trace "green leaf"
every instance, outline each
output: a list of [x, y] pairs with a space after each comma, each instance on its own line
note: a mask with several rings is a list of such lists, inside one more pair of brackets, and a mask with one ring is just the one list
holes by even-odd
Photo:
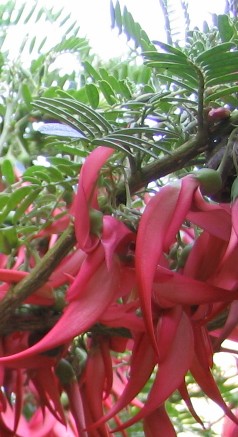
[[40, 43], [37, 50], [40, 54], [40, 52], [44, 46], [48, 38], [48, 36], [45, 36]]
[[22, 226], [18, 226], [18, 228], [17, 229], [19, 234], [24, 236], [26, 235], [33, 234], [35, 233], [36, 235], [39, 231], [39, 230], [38, 226], [30, 225], [26, 225]]
[[18, 246], [18, 239], [16, 230], [15, 226], [8, 226], [10, 227], [1, 228], [0, 231], [0, 252], [4, 253], [5, 254], [10, 254], [12, 250]]
[[59, 171], [58, 167], [52, 166], [51, 166], [47, 168], [50, 179], [53, 182], [58, 182], [63, 180], [63, 176], [61, 172]]
[[151, 69], [145, 66], [140, 69], [140, 73], [138, 78], [138, 82], [143, 84], [147, 84], [149, 81], [151, 77]]
[[54, 157], [49, 157], [48, 160], [52, 165], [57, 166], [63, 164], [63, 165], [78, 168], [79, 166], [79, 164], [77, 163], [75, 163], [68, 159], [63, 157], [53, 156]]
[[49, 175], [46, 171], [37, 171], [37, 169], [34, 173], [34, 177], [41, 181], [42, 182], [46, 182], [44, 183], [49, 184], [51, 183], [51, 179]]
[[127, 35], [128, 41], [132, 35], [135, 42], [137, 48], [139, 46], [138, 39], [138, 28], [136, 32], [136, 24], [133, 19], [131, 13], [128, 11], [126, 6], [125, 5], [123, 12], [123, 23], [125, 28], [125, 32]]
[[110, 80], [109, 79], [109, 72], [103, 67], [99, 67], [99, 71], [101, 78], [102, 79], [106, 81]]
[[40, 8], [35, 19], [35, 23], [36, 23], [40, 20], [43, 15], [44, 15], [45, 11], [42, 7], [41, 10]]
[[10, 194], [2, 193], [0, 193], [0, 211], [2, 211], [4, 209], [8, 202]]
[[211, 64], [213, 60], [214, 56], [215, 58], [221, 54], [227, 52], [229, 53], [230, 50], [235, 48], [235, 44], [231, 42], [225, 42], [205, 51], [199, 55], [197, 56], [195, 60], [197, 64], [203, 63], [207, 64]]
[[227, 74], [216, 77], [217, 76], [213, 77], [211, 75], [211, 79], [207, 80], [206, 81], [206, 86], [209, 87], [210, 87], [227, 83], [237, 82], [238, 80], [238, 71], [237, 73]]
[[31, 108], [32, 96], [29, 87], [26, 82], [23, 82], [21, 85], [21, 93], [25, 103], [28, 109], [31, 110]]
[[190, 60], [185, 57], [180, 57], [174, 54], [166, 53], [162, 53], [154, 51], [148, 51], [143, 54], [146, 60], [160, 62], [163, 64], [167, 63], [170, 64], [175, 64], [178, 68], [179, 64], [182, 67], [191, 68], [193, 71], [195, 68], [195, 66], [193, 66]]
[[92, 84], [86, 84], [85, 87], [87, 96], [89, 103], [93, 109], [96, 109], [98, 107], [99, 103], [99, 94], [96, 85]]
[[98, 82], [100, 89], [102, 92], [109, 105], [114, 105], [116, 102], [116, 100], [114, 92], [109, 83], [104, 80], [103, 80], [98, 81]]
[[197, 94], [197, 87], [195, 88], [190, 86], [182, 81], [178, 80], [173, 77], [160, 74], [158, 74], [157, 77], [164, 83], [166, 82], [178, 85], [180, 87], [189, 91], [189, 92]]
[[65, 124], [59, 123], [44, 123], [43, 125], [39, 126], [37, 131], [44, 134], [48, 135], [52, 135], [56, 136], [74, 138], [80, 138], [85, 139], [85, 137], [83, 133], [77, 129], [77, 130]]
[[85, 61], [83, 64], [85, 70], [88, 74], [90, 76], [95, 80], [97, 81], [101, 79], [101, 76], [100, 75], [88, 61]]
[[[43, 109], [44, 112], [47, 113], [57, 119], [70, 126], [74, 129], [84, 132], [86, 136], [88, 135], [92, 137], [94, 136], [93, 130], [88, 126], [84, 123], [80, 121], [73, 115], [72, 116], [72, 112], [67, 110], [67, 109], [71, 110], [70, 109], [70, 105], [65, 105], [69, 107], [69, 108], [66, 109], [61, 107], [57, 107], [57, 102], [55, 106], [55, 103], [56, 99], [51, 99], [43, 98], [39, 101], [34, 101], [33, 105], [40, 109]], [[61, 106], [62, 106], [62, 101], [60, 105]], [[96, 125], [96, 129], [98, 129], [97, 127]], [[59, 100], [58, 103], [60, 103]]]
[[71, 17], [71, 13], [67, 14], [69, 15], [66, 15], [60, 23], [59, 26], [62, 27]]
[[82, 157], [83, 158], [88, 156], [89, 152], [81, 149], [77, 146], [75, 146], [72, 144], [66, 144], [61, 142], [57, 142], [57, 151], [60, 152], [68, 154], [74, 156]]
[[120, 89], [122, 96], [123, 96], [127, 99], [131, 99], [132, 97], [132, 95], [130, 89], [127, 84], [125, 80], [119, 80], [119, 83], [118, 81], [120, 88]]
[[133, 156], [132, 152], [131, 152], [127, 146], [125, 147], [121, 144], [116, 141], [114, 141], [111, 139], [107, 140], [109, 139], [101, 138], [103, 139], [94, 139], [92, 142], [93, 145], [97, 147], [98, 146], [103, 146], [111, 148], [115, 148], [117, 150], [125, 152], [125, 153]]
[[15, 180], [15, 175], [12, 163], [9, 159], [4, 159], [1, 166], [1, 171], [4, 178], [6, 182], [10, 185], [14, 184]]
[[41, 180], [40, 180], [36, 177], [28, 175], [23, 175], [22, 178], [24, 182], [30, 182], [32, 185], [37, 186], [41, 186]]
[[63, 91], [58, 91], [62, 95], [67, 96], [66, 98], [50, 99], [46, 98], [42, 98], [34, 102], [33, 105], [56, 118], [57, 119], [77, 130], [81, 131], [87, 136], [93, 138], [96, 134], [100, 134], [106, 131], [112, 130], [111, 126], [102, 115], [80, 102], [73, 98], [68, 94]]
[[231, 25], [229, 17], [226, 15], [218, 15], [218, 28], [222, 42], [226, 42], [231, 40], [234, 34], [234, 30], [232, 25]]
[[42, 165], [32, 165], [32, 166], [26, 169], [23, 175], [23, 177], [30, 175], [34, 175], [37, 172], [47, 172], [47, 168], [49, 168]]
[[[13, 191], [8, 199], [7, 206], [7, 210], [10, 211], [16, 209], [17, 205], [32, 191], [34, 190], [34, 187], [32, 186], [26, 185], [16, 189]], [[1, 202], [0, 204], [0, 209], [1, 207]], [[0, 199], [1, 201], [1, 197], [0, 195]]]
[[43, 188], [36, 188], [28, 194], [21, 203], [20, 205], [14, 214], [13, 218], [13, 222], [15, 225], [18, 221], [30, 206], [35, 201], [42, 189]]
[[222, 89], [219, 90], [206, 96], [205, 101], [207, 103], [211, 101], [214, 101], [218, 99], [227, 95], [229, 96], [230, 95], [234, 93], [238, 93], [238, 86], [236, 85], [237, 86], [232, 86], [228, 88]]
[[[25, 18], [23, 23], [26, 24], [30, 21], [35, 11], [35, 5], [33, 5], [33, 7], [29, 10], [28, 14]], [[29, 3], [28, 4], [29, 6]]]
[[112, 88], [114, 92], [115, 93], [120, 95], [121, 93], [120, 81], [115, 76], [109, 75], [108, 76], [108, 82]]
[[67, 29], [65, 32], [65, 35], [67, 35], [74, 29], [75, 29], [78, 22], [78, 20], [75, 20]]
[[184, 53], [179, 49], [175, 47], [160, 41], [153, 41], [154, 44], [157, 45], [166, 52], [172, 54], [177, 56], [175, 57], [181, 58], [181, 60], [183, 60], [187, 59], [187, 57], [185, 53]]
[[110, 9], [111, 21], [111, 25], [113, 29], [115, 26], [116, 17], [115, 16], [115, 11], [114, 6], [112, 0], [110, 0]]
[[36, 36], [34, 36], [31, 41], [30, 43], [29, 50], [30, 55], [33, 51], [35, 46], [36, 40]]
[[65, 39], [64, 39], [51, 50], [57, 53], [68, 52], [74, 52], [77, 50], [79, 51], [84, 48], [88, 45], [85, 39], [84, 38], [80, 38], [76, 36], [72, 36]]
[[212, 73], [213, 70], [221, 69], [226, 68], [230, 68], [231, 70], [235, 70], [236, 65], [237, 67], [238, 57], [238, 52], [229, 52], [227, 53], [222, 53], [213, 58], [213, 60], [214, 61], [205, 63], [206, 62], [201, 62], [200, 66], [201, 65], [204, 71]]
[[176, 77], [179, 77], [189, 81], [192, 84], [197, 85], [198, 79], [198, 67], [185, 57], [180, 57], [174, 54], [160, 53], [151, 51], [149, 52], [145, 52], [144, 56], [145, 58], [145, 62], [147, 66], [152, 67], [159, 71], [162, 70], [166, 72], [166, 76], [170, 73]]
[[117, 1], [114, 8], [113, 20], [117, 27], [119, 31], [119, 35], [122, 31], [122, 17], [121, 10], [120, 6], [119, 1]]
[[17, 24], [20, 20], [25, 9], [26, 5], [26, 3], [23, 3], [20, 7], [14, 21], [15, 24]]

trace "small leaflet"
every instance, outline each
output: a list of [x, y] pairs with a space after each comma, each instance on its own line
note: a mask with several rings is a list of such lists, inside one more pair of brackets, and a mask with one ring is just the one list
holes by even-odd
[[50, 135], [61, 136], [61, 137], [82, 138], [86, 138], [84, 134], [80, 131], [73, 128], [72, 127], [65, 124], [57, 123], [37, 123], [38, 125], [36, 128], [37, 131], [43, 134]]

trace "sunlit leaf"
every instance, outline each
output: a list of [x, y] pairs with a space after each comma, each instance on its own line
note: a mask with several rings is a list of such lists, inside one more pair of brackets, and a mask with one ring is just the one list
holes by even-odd
[[99, 80], [101, 81], [98, 81], [99, 86], [103, 94], [109, 105], [112, 105], [116, 103], [116, 100], [114, 92], [112, 88], [109, 83], [104, 80]]
[[98, 107], [99, 103], [99, 94], [97, 88], [94, 84], [86, 84], [85, 86], [86, 92], [88, 99], [89, 102], [92, 108], [95, 109]]
[[232, 42], [225, 42], [222, 44], [220, 44], [207, 50], [200, 54], [196, 57], [196, 63], [203, 63], [201, 62], [207, 63], [211, 63], [214, 57], [216, 57], [223, 53], [227, 52], [229, 53], [231, 49], [233, 49], [235, 48], [235, 44]]
[[81, 132], [71, 127], [64, 124], [58, 123], [43, 123], [45, 124], [40, 124], [40, 125], [37, 129], [40, 133], [48, 135], [52, 135], [65, 137], [78, 138], [85, 138], [85, 135]]
[[88, 74], [90, 76], [95, 80], [96, 80], [96, 81], [101, 79], [101, 76], [100, 75], [88, 61], [85, 61], [83, 65], [84, 65], [85, 70]]
[[218, 28], [221, 38], [223, 42], [226, 42], [231, 40], [234, 34], [234, 30], [233, 26], [232, 26], [228, 16], [226, 15], [218, 15]]

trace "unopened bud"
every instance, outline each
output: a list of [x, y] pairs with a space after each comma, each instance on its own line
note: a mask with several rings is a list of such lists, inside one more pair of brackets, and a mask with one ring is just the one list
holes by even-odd
[[199, 180], [202, 193], [206, 195], [213, 194], [217, 192], [222, 189], [222, 180], [221, 176], [219, 172], [215, 170], [207, 168], [203, 168], [196, 172], [194, 174], [198, 180]]
[[91, 234], [95, 235], [99, 237], [100, 237], [101, 233], [102, 233], [103, 221], [103, 214], [101, 211], [91, 208], [89, 213], [90, 217], [90, 230]]

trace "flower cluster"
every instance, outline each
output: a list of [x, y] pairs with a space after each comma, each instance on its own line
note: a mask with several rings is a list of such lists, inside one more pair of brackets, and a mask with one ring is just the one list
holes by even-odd
[[[66, 288], [65, 300], [66, 304], [53, 326], [45, 332], [14, 331], [0, 338], [0, 376], [1, 380], [0, 403], [0, 436], [36, 437], [73, 436], [87, 437], [108, 436], [115, 431], [127, 436], [125, 429], [142, 420], [145, 436], [176, 436], [175, 430], [166, 412], [166, 402], [177, 389], [195, 419], [203, 425], [190, 400], [185, 378], [189, 370], [203, 392], [220, 406], [236, 426], [238, 420], [223, 400], [212, 374], [213, 354], [219, 351], [224, 338], [236, 338], [238, 286], [238, 199], [228, 206], [207, 201], [204, 197], [219, 176], [213, 171], [189, 175], [160, 189], [147, 201], [136, 233], [112, 215], [103, 214], [100, 210], [99, 197], [101, 193], [98, 183], [100, 172], [114, 150], [98, 146], [87, 158], [80, 173], [78, 187], [70, 212], [74, 220], [76, 243], [74, 248], [53, 272], [47, 282], [27, 299], [26, 304], [48, 309], [49, 318], [55, 302], [53, 291], [62, 286]], [[1, 263], [0, 276], [2, 297], [8, 292], [10, 284], [20, 282], [28, 273], [18, 269], [25, 251], [20, 248], [16, 264], [11, 270], [6, 268], [4, 258]], [[225, 311], [228, 315], [223, 327], [214, 327], [213, 322]], [[147, 399], [142, 401], [138, 397], [149, 380], [152, 381]], [[124, 422], [121, 413], [130, 404], [135, 414]], [[57, 227], [57, 220], [52, 230], [48, 229], [54, 244]], [[59, 230], [68, 225], [67, 219], [59, 222]]]

